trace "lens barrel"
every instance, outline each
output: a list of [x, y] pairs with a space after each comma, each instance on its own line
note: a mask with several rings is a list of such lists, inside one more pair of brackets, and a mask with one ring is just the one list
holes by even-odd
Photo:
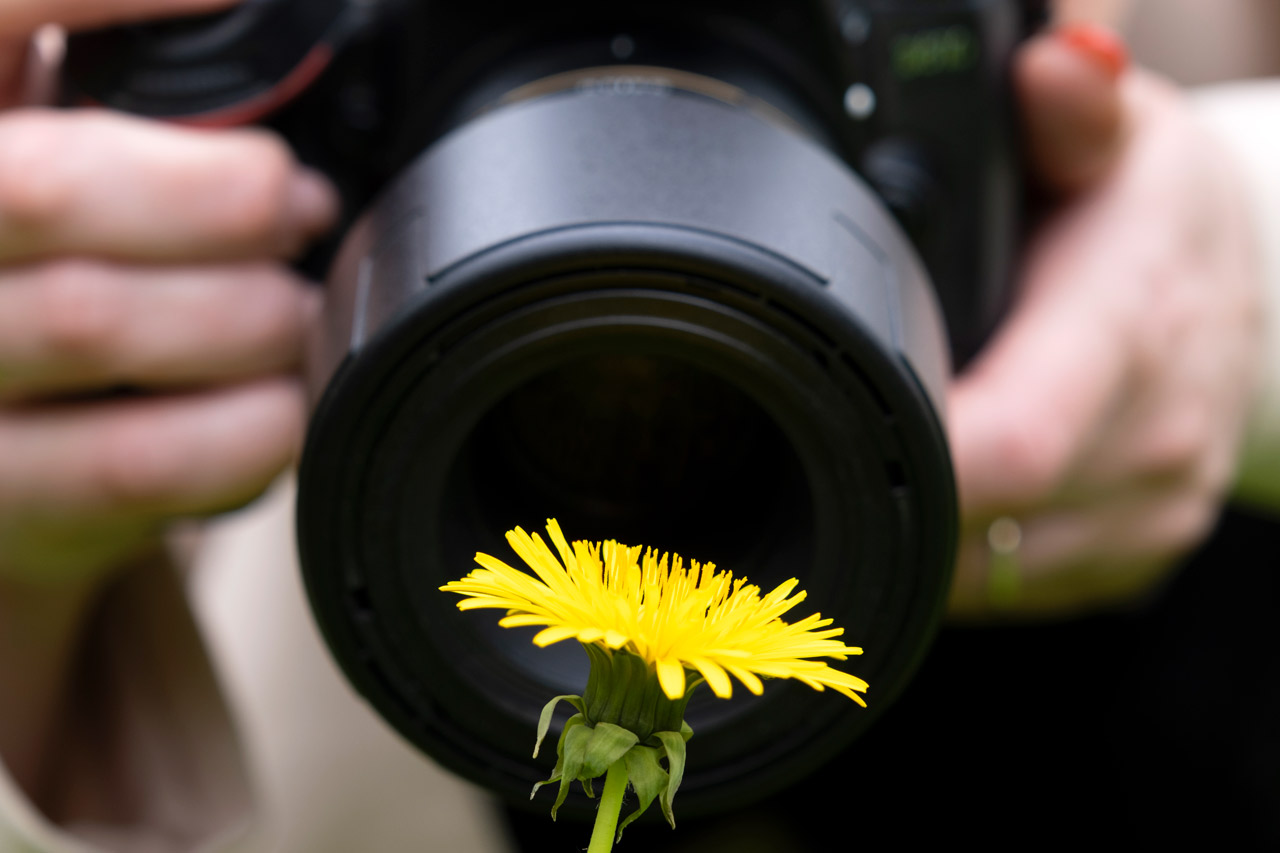
[[[527, 631], [499, 629], [495, 612], [463, 612], [438, 587], [469, 572], [478, 549], [513, 562], [501, 533], [517, 524], [533, 530], [555, 516], [571, 538], [614, 538], [716, 563], [766, 588], [795, 576], [810, 595], [795, 619], [821, 609], [867, 654], [840, 665], [870, 681], [869, 710], [789, 682], [769, 683], [763, 697], [695, 698], [687, 717], [696, 734], [679, 800], [683, 814], [737, 807], [801, 777], [865, 730], [905, 684], [933, 636], [949, 585], [956, 535], [956, 498], [941, 416], [948, 355], [940, 312], [921, 263], [881, 203], [844, 163], [804, 134], [741, 101], [677, 85], [659, 69], [622, 73], [613, 68], [556, 91], [497, 108], [441, 138], [399, 177], [350, 234], [332, 274], [324, 330], [311, 360], [316, 407], [301, 470], [297, 526], [307, 590], [325, 638], [352, 683], [405, 738], [458, 772], [521, 803], [555, 758], [529, 759], [538, 712], [547, 699], [585, 686], [586, 656], [573, 642], [536, 650]], [[575, 792], [570, 808], [590, 808]]]

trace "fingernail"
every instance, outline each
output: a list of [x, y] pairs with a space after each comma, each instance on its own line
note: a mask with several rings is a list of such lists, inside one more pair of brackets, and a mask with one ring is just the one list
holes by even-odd
[[1125, 44], [1116, 33], [1100, 25], [1083, 22], [1073, 22], [1059, 27], [1055, 30], [1056, 36], [1076, 51], [1086, 56], [1102, 68], [1114, 79], [1118, 79], [1129, 65], [1129, 53]]
[[334, 225], [338, 216], [340, 204], [336, 191], [325, 177], [314, 170], [303, 168], [296, 171], [288, 188], [287, 200], [289, 221], [309, 236], [316, 236], [326, 231]]

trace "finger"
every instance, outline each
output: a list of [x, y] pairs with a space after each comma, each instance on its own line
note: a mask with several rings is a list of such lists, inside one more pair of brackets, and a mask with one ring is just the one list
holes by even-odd
[[120, 259], [160, 261], [290, 256], [329, 226], [337, 212], [335, 194], [323, 179], [297, 165], [282, 141], [263, 131], [243, 130], [214, 133], [180, 128], [102, 111], [22, 110], [0, 117], [0, 263], [61, 254], [91, 254]]
[[1107, 608], [1119, 609], [1140, 601], [1163, 581], [1175, 566], [1166, 559], [1148, 559], [1123, 562], [1098, 562], [1065, 568], [1060, 572], [1035, 581], [1019, 580], [1016, 587], [1016, 598], [1010, 601], [995, 598], [990, 592], [985, 579], [972, 584], [960, 582], [953, 586], [948, 602], [947, 618], [955, 624], [980, 624], [1060, 620], [1080, 617]]
[[40, 519], [145, 516], [163, 517], [214, 512], [239, 504], [261, 492], [295, 457], [303, 429], [304, 399], [299, 381], [280, 378], [187, 395], [147, 399], [125, 399], [0, 415], [0, 515]]
[[[1198, 389], [1157, 389], [1129, 394], [1124, 409], [1102, 433], [1095, 445], [1077, 467], [1073, 477], [1079, 493], [1071, 496], [1074, 501], [1094, 500], [1132, 486], [1168, 489], [1197, 489], [1216, 494], [1224, 490], [1233, 470], [1235, 425], [1213, 410], [1219, 400], [1211, 393], [1194, 394]], [[1186, 382], [1187, 376], [1174, 376]]]
[[1109, 253], [1085, 248], [1096, 243], [1094, 229], [1110, 227], [1104, 211], [1080, 209], [1075, 217], [1050, 228], [1030, 258], [1024, 291], [1010, 316], [971, 369], [954, 383], [950, 392], [948, 425], [963, 512], [971, 519], [1019, 512], [1050, 500], [1064, 487], [1072, 469], [1122, 401], [1130, 370], [1129, 333], [1120, 323], [1127, 312], [1108, 307], [1122, 293], [1124, 272]]
[[1205, 539], [1218, 517], [1219, 504], [1206, 494], [1138, 489], [1127, 495], [1081, 507], [1063, 509], [1019, 519], [1021, 538], [1016, 553], [1016, 594], [1010, 602], [993, 602], [989, 585], [993, 565], [986, 528], [968, 529], [961, 544], [951, 598], [951, 610], [958, 616], [994, 615], [1002, 612], [1034, 616], [1069, 615], [1099, 605], [1122, 603], [1142, 595], [1163, 577], [1179, 556]]
[[127, 267], [88, 261], [65, 261], [0, 275], [0, 399], [28, 398], [126, 385], [152, 389], [227, 382], [294, 368], [300, 363], [306, 331], [318, 308], [318, 294], [287, 270], [269, 264], [183, 268]]
[[215, 11], [233, 6], [241, 0], [0, 0], [0, 38], [27, 37], [43, 24], [59, 24], [71, 29], [98, 27], [163, 17], [177, 17]]
[[1031, 40], [1018, 55], [1014, 75], [1025, 131], [1028, 157], [1035, 177], [1052, 192], [1073, 193], [1086, 189], [1102, 178], [1120, 158], [1126, 136], [1125, 112], [1120, 83], [1121, 75], [1127, 61], [1121, 41], [1100, 27], [1073, 23]]

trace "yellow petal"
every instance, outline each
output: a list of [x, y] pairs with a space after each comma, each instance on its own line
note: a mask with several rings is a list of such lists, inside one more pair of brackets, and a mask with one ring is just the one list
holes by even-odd
[[576, 636], [579, 632], [575, 627], [562, 625], [556, 625], [547, 628], [537, 634], [533, 639], [533, 643], [541, 648]]
[[724, 669], [714, 662], [700, 657], [690, 658], [689, 663], [703, 675], [708, 685], [716, 696], [723, 699], [731, 698], [732, 692], [732, 685]]
[[763, 682], [753, 673], [743, 668], [730, 665], [727, 667], [728, 671], [742, 683], [751, 693], [758, 696], [763, 694]]
[[504, 628], [536, 626], [549, 624], [549, 617], [545, 615], [518, 613], [504, 617], [499, 621], [499, 625]]
[[659, 683], [667, 697], [673, 700], [682, 698], [685, 691], [685, 677], [683, 665], [679, 661], [670, 659], [657, 661], [656, 666]]

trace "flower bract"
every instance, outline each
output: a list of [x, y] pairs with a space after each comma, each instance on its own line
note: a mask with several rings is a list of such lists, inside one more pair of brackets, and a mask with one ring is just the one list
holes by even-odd
[[508, 612], [500, 622], [503, 627], [542, 626], [532, 642], [542, 647], [568, 639], [633, 653], [655, 668], [662, 691], [674, 701], [686, 695], [686, 669], [699, 673], [717, 697], [732, 696], [731, 676], [756, 695], [763, 693], [762, 677], [795, 679], [819, 691], [828, 687], [863, 705], [867, 682], [814, 658], [844, 660], [863, 651], [836, 640], [844, 632], [816, 613], [791, 624], [780, 618], [806, 599], [794, 578], [762, 595], [760, 588], [709, 563], [684, 563], [680, 557], [615, 542], [569, 544], [555, 520], [549, 520], [546, 529], [555, 551], [536, 533], [531, 535], [518, 527], [507, 533], [507, 542], [535, 574], [518, 570], [488, 554], [475, 555], [480, 568], [440, 589], [464, 595], [459, 609], [498, 608]]

